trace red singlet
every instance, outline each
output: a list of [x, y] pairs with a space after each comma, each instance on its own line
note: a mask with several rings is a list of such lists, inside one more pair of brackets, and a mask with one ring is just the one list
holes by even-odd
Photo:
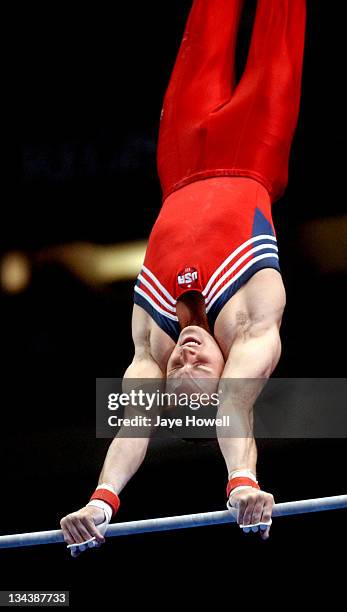
[[239, 83], [235, 85], [234, 55], [243, 0], [194, 0], [174, 68], [164, 100], [158, 144], [158, 170], [163, 192], [163, 205], [150, 237], [144, 264], [135, 287], [135, 302], [147, 310], [163, 330], [176, 340], [180, 331], [174, 305], [182, 293], [194, 289], [203, 293], [211, 329], [219, 312], [228, 299], [259, 269], [270, 267], [279, 269], [276, 241], [271, 214], [271, 203], [282, 195], [287, 183], [289, 154], [299, 109], [306, 11], [305, 0], [258, 0], [255, 19], [246, 66]]

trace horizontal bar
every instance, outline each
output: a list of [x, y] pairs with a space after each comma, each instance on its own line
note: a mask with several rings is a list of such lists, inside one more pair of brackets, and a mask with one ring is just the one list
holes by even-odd
[[[236, 515], [234, 511], [225, 510], [219, 511], [177, 516], [118, 523], [108, 525], [105, 536], [112, 537], [130, 535], [142, 533], [163, 531], [230, 523], [236, 522]], [[272, 516], [277, 517], [347, 508], [347, 495], [340, 495], [331, 497], [319, 498], [275, 504]], [[58, 543], [64, 542], [62, 530], [46, 531], [0, 536], [0, 548], [9, 548]]]

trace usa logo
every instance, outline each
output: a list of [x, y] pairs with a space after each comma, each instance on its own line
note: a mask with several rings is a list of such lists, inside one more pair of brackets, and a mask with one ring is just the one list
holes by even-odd
[[179, 273], [177, 278], [178, 284], [179, 286], [186, 285], [189, 289], [198, 279], [198, 273], [196, 269], [191, 267], [187, 267]]

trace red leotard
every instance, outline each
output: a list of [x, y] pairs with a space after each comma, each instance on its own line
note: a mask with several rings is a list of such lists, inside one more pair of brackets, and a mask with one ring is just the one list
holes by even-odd
[[160, 326], [175, 340], [180, 332], [174, 305], [182, 293], [194, 289], [203, 293], [211, 329], [218, 314], [228, 299], [259, 269], [267, 267], [279, 268], [275, 235], [271, 214], [271, 203], [282, 195], [287, 183], [289, 154], [299, 108], [306, 11], [305, 0], [258, 0], [254, 24], [246, 66], [239, 83], [235, 84], [234, 54], [243, 0], [194, 0], [174, 68], [164, 100], [158, 144], [158, 170], [163, 192], [163, 205], [150, 237], [144, 264], [135, 287], [135, 302], [147, 310]]

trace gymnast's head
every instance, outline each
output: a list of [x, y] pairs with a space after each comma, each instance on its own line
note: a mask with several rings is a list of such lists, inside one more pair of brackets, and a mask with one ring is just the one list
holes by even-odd
[[192, 325], [184, 328], [180, 334], [177, 343], [168, 360], [166, 375], [168, 387], [173, 388], [179, 385], [181, 392], [187, 392], [196, 391], [196, 385], [205, 391], [213, 392], [217, 386], [225, 365], [223, 355], [217, 343], [211, 334], [202, 327], [196, 325]]

